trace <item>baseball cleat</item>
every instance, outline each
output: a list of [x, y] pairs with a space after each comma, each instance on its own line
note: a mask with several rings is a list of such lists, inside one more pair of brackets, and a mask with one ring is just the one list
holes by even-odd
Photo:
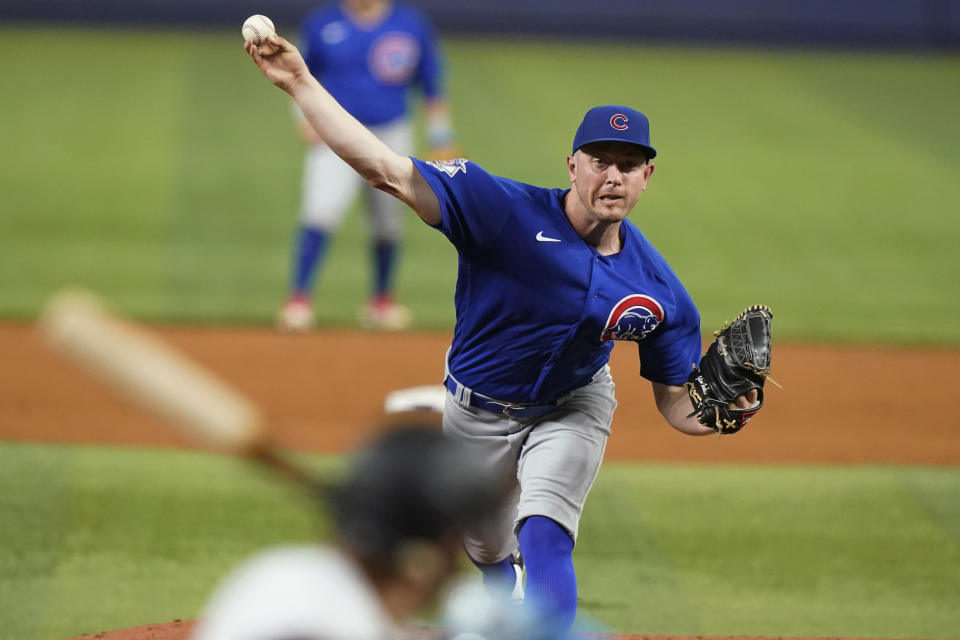
[[276, 323], [277, 329], [284, 332], [298, 333], [307, 331], [313, 327], [314, 323], [314, 312], [310, 300], [304, 296], [294, 296], [287, 301], [277, 314]]
[[392, 331], [403, 330], [410, 326], [412, 319], [412, 315], [409, 309], [395, 302], [388, 296], [377, 296], [362, 309], [359, 316], [359, 324], [366, 329]]

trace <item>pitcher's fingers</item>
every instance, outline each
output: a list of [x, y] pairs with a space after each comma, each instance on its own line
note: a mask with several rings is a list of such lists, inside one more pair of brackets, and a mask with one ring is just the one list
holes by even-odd
[[258, 50], [261, 56], [269, 57], [282, 52], [290, 48], [287, 43], [273, 33], [263, 40]]

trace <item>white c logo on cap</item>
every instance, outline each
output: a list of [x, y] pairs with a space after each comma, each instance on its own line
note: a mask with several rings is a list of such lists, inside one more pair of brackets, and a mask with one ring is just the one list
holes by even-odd
[[610, 122], [611, 127], [618, 130], [626, 130], [629, 126], [626, 124], [628, 120], [627, 116], [623, 114], [617, 113], [611, 117]]

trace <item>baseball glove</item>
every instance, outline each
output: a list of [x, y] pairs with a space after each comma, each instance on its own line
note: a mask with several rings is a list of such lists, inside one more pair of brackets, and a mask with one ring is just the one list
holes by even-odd
[[[725, 323], [722, 329], [714, 334], [716, 338], [702, 358], [699, 369], [694, 368], [685, 384], [694, 409], [688, 417], [695, 416], [700, 423], [722, 434], [736, 433], [763, 407], [763, 387], [770, 373], [771, 355], [771, 329], [772, 311], [764, 305], [750, 306], [731, 323]], [[748, 409], [729, 408], [736, 397], [757, 389], [758, 404]]]

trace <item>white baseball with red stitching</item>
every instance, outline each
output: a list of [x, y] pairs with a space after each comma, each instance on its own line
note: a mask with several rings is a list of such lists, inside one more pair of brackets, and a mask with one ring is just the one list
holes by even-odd
[[258, 14], [250, 17], [245, 21], [242, 27], [242, 33], [244, 40], [249, 41], [259, 47], [266, 39], [270, 35], [275, 33], [275, 28], [273, 23], [268, 17]]

